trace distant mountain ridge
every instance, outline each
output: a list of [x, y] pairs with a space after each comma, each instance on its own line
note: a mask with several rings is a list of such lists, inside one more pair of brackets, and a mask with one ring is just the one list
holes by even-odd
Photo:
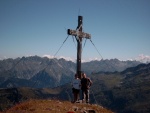
[[[0, 87], [34, 87], [38, 88], [49, 87], [54, 87], [70, 82], [73, 78], [76, 71], [76, 63], [69, 61], [64, 60], [66, 59], [50, 59], [46, 57], [32, 56], [28, 57], [24, 57], [15, 59], [7, 59], [0, 61]], [[140, 62], [134, 61], [120, 61], [117, 59], [113, 59], [109, 60], [105, 60], [97, 61], [86, 62], [82, 63], [82, 70], [88, 74], [86, 75], [90, 75], [91, 73], [100, 72], [107, 72], [122, 71], [127, 68], [136, 66], [141, 63]]]
[[[37, 56], [33, 56], [31, 57], [23, 57], [20, 59], [13, 59], [15, 60], [10, 59], [0, 62], [0, 74], [1, 82], [0, 86], [5, 87], [9, 86], [20, 87], [27, 86], [25, 87], [54, 87], [61, 84], [60, 81], [62, 81], [63, 78], [68, 78], [70, 82], [71, 78], [74, 73], [75, 65], [73, 62], [67, 61], [67, 62], [63, 59], [58, 59], [60, 60], [54, 59], [42, 58]], [[18, 80], [14, 83], [13, 81], [15, 81], [12, 79], [16, 79]], [[23, 82], [19, 82], [19, 78], [21, 81]], [[65, 82], [65, 81], [62, 82], [66, 83]], [[26, 86], [25, 83], [24, 82], [26, 82]], [[7, 67], [9, 68], [6, 68]], [[37, 85], [34, 85], [35, 84]]]
[[[149, 113], [150, 111], [150, 63], [148, 64], [139, 64], [138, 66], [134, 67], [127, 68], [127, 69], [121, 72], [101, 72], [93, 73], [89, 76], [93, 82], [93, 83], [90, 89], [90, 103], [92, 103], [100, 105], [112, 110], [113, 111], [117, 113]], [[11, 104], [15, 102], [21, 101], [25, 101], [25, 100], [34, 98], [41, 99], [53, 99], [66, 100], [71, 101], [73, 98], [72, 91], [72, 87], [70, 83], [68, 83], [58, 87], [52, 88], [29, 88], [25, 87], [17, 88], [12, 88], [0, 89], [0, 95], [1, 93], [0, 100], [0, 109], [3, 109], [7, 107]]]
[[91, 78], [93, 80], [93, 84], [92, 89], [96, 99], [97, 99], [98, 103], [103, 105], [104, 106], [109, 108], [113, 111], [120, 113], [149, 113], [150, 111], [150, 106], [149, 108], [150, 102], [150, 63], [148, 64], [139, 64], [138, 66], [134, 67], [127, 68], [127, 69], [121, 72], [105, 73], [100, 72], [92, 75]]

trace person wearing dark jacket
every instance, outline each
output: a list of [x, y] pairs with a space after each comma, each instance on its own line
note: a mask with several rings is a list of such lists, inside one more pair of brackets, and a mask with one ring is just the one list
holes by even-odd
[[84, 103], [86, 100], [86, 103], [89, 103], [89, 91], [90, 87], [92, 84], [92, 82], [90, 78], [86, 77], [86, 74], [84, 73], [82, 73], [81, 85], [82, 95], [82, 102]]

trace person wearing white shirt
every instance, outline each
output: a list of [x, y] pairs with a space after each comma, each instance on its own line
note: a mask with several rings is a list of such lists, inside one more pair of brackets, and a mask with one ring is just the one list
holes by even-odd
[[74, 97], [74, 99], [73, 103], [80, 101], [79, 100], [79, 96], [81, 84], [81, 80], [79, 79], [77, 74], [75, 74], [75, 77], [73, 81], [72, 82], [72, 86], [73, 88], [72, 89]]

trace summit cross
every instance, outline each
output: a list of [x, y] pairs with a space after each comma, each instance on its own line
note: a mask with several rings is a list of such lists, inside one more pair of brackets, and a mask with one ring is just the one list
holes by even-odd
[[83, 38], [90, 39], [91, 37], [92, 36], [88, 33], [86, 33], [82, 32], [82, 24], [83, 26], [82, 22], [83, 18], [82, 16], [78, 16], [78, 25], [76, 29], [77, 30], [74, 30], [68, 29], [67, 33], [68, 31], [68, 35], [71, 35], [76, 37], [77, 45], [77, 66], [76, 73], [77, 73], [79, 78], [81, 79], [81, 71], [82, 73], [81, 68], [81, 62], [82, 48], [82, 40]]

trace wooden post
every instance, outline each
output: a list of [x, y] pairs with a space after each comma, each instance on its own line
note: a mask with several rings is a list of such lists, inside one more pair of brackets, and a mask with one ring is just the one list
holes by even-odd
[[91, 35], [87, 33], [82, 32], [82, 24], [83, 26], [82, 21], [83, 17], [82, 16], [78, 16], [78, 25], [76, 29], [77, 30], [74, 30], [68, 29], [68, 35], [71, 35], [76, 37], [77, 43], [77, 68], [76, 73], [77, 73], [79, 78], [81, 79], [81, 65], [82, 51], [82, 38], [85, 38], [90, 39], [91, 37]]
[[[82, 55], [81, 57], [82, 53], [82, 37], [80, 36], [76, 37], [78, 38], [77, 43], [77, 70], [78, 76], [81, 80], [81, 59]], [[80, 32], [82, 32], [82, 16], [78, 16], [78, 25], [77, 30]]]

